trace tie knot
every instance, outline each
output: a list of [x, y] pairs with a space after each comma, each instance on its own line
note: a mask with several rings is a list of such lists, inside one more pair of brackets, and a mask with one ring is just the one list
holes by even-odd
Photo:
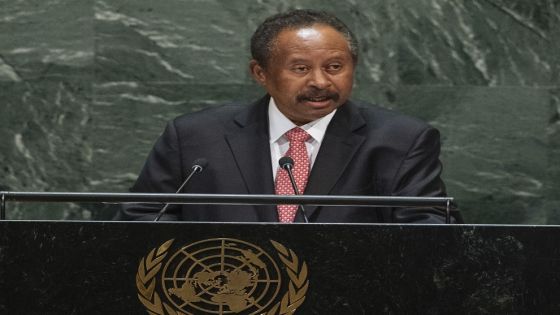
[[293, 141], [299, 142], [303, 142], [307, 141], [310, 137], [310, 135], [304, 130], [298, 127], [296, 127], [286, 132], [285, 135], [291, 143]]

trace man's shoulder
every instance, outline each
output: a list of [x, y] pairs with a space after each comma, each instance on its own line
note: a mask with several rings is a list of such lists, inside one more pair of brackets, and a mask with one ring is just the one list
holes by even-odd
[[407, 129], [421, 129], [430, 128], [429, 124], [421, 119], [401, 112], [397, 110], [385, 107], [378, 104], [361, 101], [352, 101], [351, 103], [355, 110], [363, 117], [367, 124], [377, 127], [383, 126], [386, 127], [393, 127], [400, 128], [404, 127]]
[[175, 118], [174, 121], [177, 124], [181, 125], [186, 123], [190, 124], [195, 123], [207, 123], [210, 121], [218, 121], [227, 119], [228, 120], [234, 117], [238, 114], [244, 110], [246, 110], [250, 103], [238, 102], [232, 102], [215, 106], [211, 106], [198, 110], [188, 113], [183, 114]]
[[247, 120], [251, 121], [260, 120], [263, 113], [266, 114], [267, 99], [264, 97], [253, 102], [247, 101], [241, 101], [226, 103], [215, 106], [209, 106], [205, 108], [178, 116], [171, 122], [177, 128], [181, 130], [187, 130], [196, 129], [200, 130], [213, 129], [217, 131], [221, 128], [230, 129], [236, 127], [239, 122], [243, 122]]

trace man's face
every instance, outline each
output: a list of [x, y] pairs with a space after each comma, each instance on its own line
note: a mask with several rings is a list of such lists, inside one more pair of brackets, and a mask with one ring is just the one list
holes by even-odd
[[256, 80], [260, 83], [275, 100], [280, 111], [297, 125], [302, 125], [325, 116], [343, 104], [349, 97], [352, 92], [354, 65], [348, 42], [343, 35], [330, 26], [316, 24], [309, 27], [285, 30], [279, 33], [265, 69], [254, 60], [250, 64], [251, 71]]

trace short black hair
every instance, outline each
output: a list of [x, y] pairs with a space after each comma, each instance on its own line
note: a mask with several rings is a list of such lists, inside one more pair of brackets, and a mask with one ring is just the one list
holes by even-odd
[[273, 48], [274, 42], [279, 34], [283, 31], [289, 29], [298, 29], [304, 27], [308, 27], [317, 24], [321, 24], [329, 26], [333, 28], [342, 34], [348, 42], [351, 55], [354, 63], [357, 63], [358, 57], [358, 43], [356, 37], [346, 25], [339, 19], [335, 16], [324, 11], [306, 10], [291, 10], [286, 12], [277, 14], [269, 17], [256, 29], [251, 39], [251, 50], [252, 58], [261, 66], [265, 68], [270, 57]]

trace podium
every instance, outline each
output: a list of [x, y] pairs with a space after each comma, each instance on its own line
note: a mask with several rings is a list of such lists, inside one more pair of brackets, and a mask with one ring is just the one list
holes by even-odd
[[449, 314], [453, 312], [484, 314], [533, 314], [558, 313], [560, 308], [560, 226], [422, 225], [370, 224], [285, 224], [263, 223], [248, 224], [214, 223], [157, 222], [0, 221], [0, 313], [11, 314], [348, 314]]

